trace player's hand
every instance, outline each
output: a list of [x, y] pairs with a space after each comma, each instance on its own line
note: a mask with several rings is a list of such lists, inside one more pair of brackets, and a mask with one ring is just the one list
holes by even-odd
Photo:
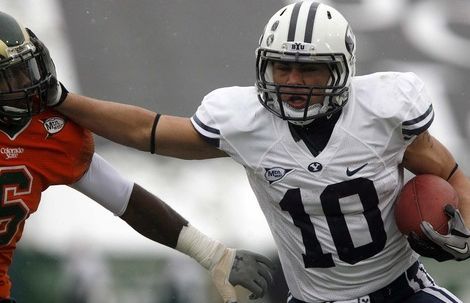
[[421, 223], [421, 228], [427, 238], [424, 240], [419, 238], [416, 234], [412, 233], [408, 238], [411, 248], [423, 256], [430, 257], [440, 261], [444, 261], [453, 259], [459, 261], [464, 260], [470, 257], [470, 232], [466, 227], [459, 211], [451, 205], [446, 205], [444, 212], [450, 217], [449, 224], [449, 233], [446, 235], [442, 235], [434, 230], [431, 224], [425, 221]]
[[272, 276], [275, 266], [270, 260], [263, 256], [249, 251], [226, 248], [222, 257], [210, 270], [212, 279], [215, 286], [223, 298], [224, 303], [237, 303], [237, 298], [234, 286], [240, 285], [252, 292], [249, 298], [253, 300], [263, 297], [267, 293], [268, 284], [273, 282]]
[[411, 232], [407, 239], [409, 243], [411, 248], [416, 252], [422, 256], [435, 259], [440, 262], [454, 259], [453, 255], [445, 251], [438, 245], [427, 239], [421, 239], [415, 232]]
[[440, 247], [445, 251], [452, 255], [454, 260], [461, 261], [470, 258], [470, 230], [466, 227], [463, 219], [458, 209], [449, 204], [444, 209], [445, 213], [450, 217], [449, 224], [449, 233], [446, 235], [442, 235], [435, 231], [430, 223], [425, 221], [421, 223], [421, 229], [429, 239]]
[[52, 107], [60, 105], [64, 101], [68, 94], [67, 89], [58, 81], [54, 62], [53, 61], [47, 48], [42, 41], [37, 38], [37, 37], [30, 29], [26, 28], [26, 30], [30, 37], [31, 41], [38, 50], [42, 52], [43, 56], [42, 57], [43, 62], [45, 65], [47, 73], [50, 75], [49, 80], [47, 94], [47, 106]]

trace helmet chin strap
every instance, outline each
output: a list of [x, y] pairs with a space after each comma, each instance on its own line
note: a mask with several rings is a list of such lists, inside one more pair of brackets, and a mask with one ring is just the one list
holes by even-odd
[[0, 128], [5, 127], [11, 129], [17, 129], [21, 128], [27, 124], [31, 119], [26, 117], [21, 118], [1, 117], [0, 118]]
[[[22, 126], [26, 124], [30, 119], [30, 117], [12, 117], [5, 115], [0, 116], [0, 121], [3, 125], [8, 126]], [[20, 114], [26, 113], [29, 111], [26, 109], [22, 109], [14, 107], [8, 106], [1, 106], [1, 109], [5, 112], [15, 113]]]
[[288, 123], [290, 123], [294, 125], [301, 126], [305, 126], [310, 124], [316, 119], [308, 119], [310, 120], [300, 121], [292, 120], [288, 120]]
[[[307, 111], [307, 117], [310, 116], [315, 115], [315, 116], [326, 113], [330, 107], [330, 103], [329, 99], [332, 98], [329, 96], [325, 96], [325, 98], [323, 102], [310, 105]], [[295, 125], [301, 125], [299, 126], [307, 125], [311, 123], [316, 119], [314, 118], [308, 119], [308, 118], [305, 120], [300, 121], [298, 120], [289, 120], [289, 123], [291, 123]], [[296, 110], [289, 106], [289, 104], [283, 101], [283, 105], [290, 111], [295, 111], [300, 113], [300, 110]], [[303, 116], [304, 109], [302, 110], [302, 114]]]
[[23, 113], [25, 113], [29, 111], [26, 109], [21, 109], [16, 107], [8, 106], [2, 106], [2, 109], [6, 112]]

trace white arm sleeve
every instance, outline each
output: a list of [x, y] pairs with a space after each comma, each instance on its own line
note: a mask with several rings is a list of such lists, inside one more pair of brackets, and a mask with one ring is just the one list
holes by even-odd
[[94, 153], [90, 166], [86, 173], [82, 176], [80, 180], [70, 185], [73, 188], [86, 195], [113, 213], [117, 216], [121, 216], [123, 214], [127, 207], [134, 184], [135, 183], [125, 178], [114, 168], [98, 154]]

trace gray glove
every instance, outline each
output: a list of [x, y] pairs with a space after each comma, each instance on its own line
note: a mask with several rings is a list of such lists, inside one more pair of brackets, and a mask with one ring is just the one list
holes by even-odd
[[234, 303], [238, 302], [237, 294], [234, 285], [240, 285], [251, 292], [250, 299], [256, 299], [265, 295], [269, 283], [273, 281], [272, 274], [275, 268], [272, 262], [264, 256], [248, 251], [229, 248], [217, 241], [210, 238], [189, 224], [182, 227], [175, 249], [193, 258], [209, 271], [213, 284], [223, 299], [223, 303]]
[[263, 256], [249, 251], [241, 250], [237, 250], [230, 248], [225, 248], [222, 257], [211, 267], [210, 272], [214, 285], [224, 300], [224, 303], [237, 303], [237, 294], [233, 286], [240, 285], [247, 289], [252, 293], [249, 298], [253, 300], [262, 297], [266, 294], [268, 286], [273, 281], [272, 274], [275, 268], [274, 264], [270, 260]]
[[432, 242], [440, 247], [444, 251], [450, 254], [458, 261], [464, 260], [470, 257], [470, 230], [465, 225], [462, 217], [458, 209], [449, 204], [444, 209], [445, 213], [450, 217], [449, 224], [449, 233], [446, 235], [442, 235], [434, 230], [431, 224], [425, 221], [421, 223], [421, 228], [424, 233]]
[[275, 269], [275, 265], [267, 258], [261, 255], [245, 250], [236, 250], [236, 254], [229, 277], [229, 282], [233, 285], [240, 285], [252, 292], [252, 294], [248, 297], [253, 300], [263, 297], [266, 293], [268, 288], [268, 285], [273, 283], [273, 272]]

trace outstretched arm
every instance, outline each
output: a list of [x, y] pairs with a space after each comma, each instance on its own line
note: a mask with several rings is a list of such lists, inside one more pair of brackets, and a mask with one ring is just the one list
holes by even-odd
[[241, 285], [252, 292], [251, 298], [256, 299], [264, 296], [270, 283], [272, 283], [272, 273], [274, 267], [270, 260], [263, 256], [249, 251], [231, 249], [219, 242], [210, 238], [192, 226], [182, 217], [161, 200], [136, 184], [133, 189], [130, 197], [128, 206], [121, 218], [137, 231], [148, 238], [184, 253], [193, 258], [209, 271], [215, 286], [226, 302], [232, 303], [237, 301], [235, 290], [232, 285]]
[[118, 215], [135, 230], [149, 239], [179, 251], [193, 258], [209, 271], [214, 284], [226, 303], [238, 302], [233, 285], [240, 285], [252, 292], [252, 298], [260, 298], [266, 293], [268, 284], [272, 282], [272, 274], [274, 267], [270, 260], [253, 252], [229, 248], [217, 241], [200, 232], [162, 200], [138, 185], [121, 176], [114, 168], [98, 155], [94, 154], [89, 169], [72, 187], [85, 194], [109, 210]]
[[75, 122], [97, 134], [104, 137], [121, 144], [145, 151], [150, 151], [150, 138], [152, 126], [156, 113], [136, 106], [106, 101], [101, 101], [71, 93], [69, 93], [61, 104], [61, 105], [54, 108], [69, 117]]
[[29, 30], [31, 40], [38, 49], [44, 49], [46, 60], [54, 72], [50, 74], [47, 95], [47, 106], [53, 107], [70, 118], [77, 123], [99, 135], [121, 144], [141, 150], [163, 155], [187, 159], [204, 159], [227, 156], [223, 152], [205, 142], [193, 128], [189, 118], [170, 116], [161, 116], [157, 126], [156, 122], [157, 113], [135, 106], [114, 102], [99, 100], [71, 93], [60, 83], [56, 77], [54, 65], [46, 46]]
[[[194, 129], [189, 118], [170, 116], [164, 115], [160, 117], [154, 131], [152, 131], [157, 113], [136, 106], [95, 99], [75, 94], [69, 93], [61, 104], [55, 108], [82, 126], [99, 135], [121, 144], [141, 150], [154, 152], [161, 155], [187, 159], [203, 159], [227, 156], [224, 152], [205, 142]], [[151, 151], [151, 144], [153, 136], [155, 148]]]

